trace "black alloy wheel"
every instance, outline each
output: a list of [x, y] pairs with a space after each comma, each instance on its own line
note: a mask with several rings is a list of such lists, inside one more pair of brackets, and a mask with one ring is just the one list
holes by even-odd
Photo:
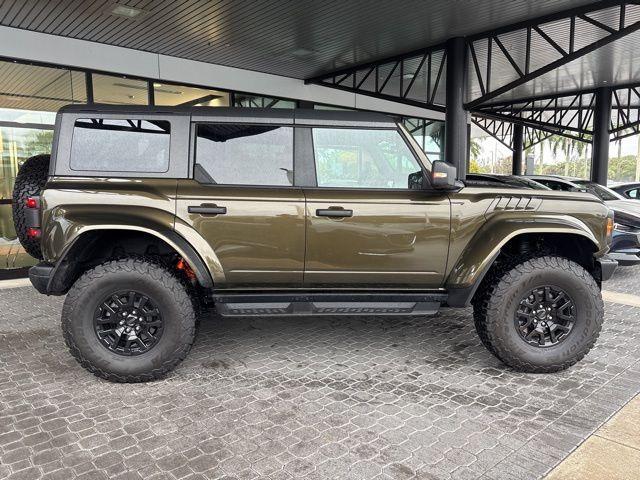
[[164, 322], [156, 303], [148, 295], [132, 290], [123, 290], [110, 295], [99, 304], [94, 313], [94, 329], [100, 343], [109, 350], [120, 355], [129, 356], [139, 355], [147, 352], [157, 344], [161, 337], [164, 330]]
[[573, 329], [576, 318], [576, 305], [566, 292], [558, 287], [550, 285], [545, 285], [533, 289], [521, 300], [516, 311], [514, 321], [521, 338], [530, 345], [543, 348], [554, 346], [564, 341]]

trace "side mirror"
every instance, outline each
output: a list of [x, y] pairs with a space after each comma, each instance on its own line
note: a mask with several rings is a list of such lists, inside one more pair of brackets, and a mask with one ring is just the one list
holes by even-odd
[[455, 167], [441, 160], [437, 160], [432, 163], [431, 178], [431, 186], [435, 189], [452, 189], [457, 188], [456, 181], [457, 172]]

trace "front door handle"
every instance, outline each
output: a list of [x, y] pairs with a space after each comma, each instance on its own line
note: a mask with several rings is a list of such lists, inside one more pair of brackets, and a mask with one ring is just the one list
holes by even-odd
[[353, 210], [344, 209], [340, 207], [341, 208], [317, 209], [315, 214], [320, 217], [340, 218], [349, 217], [353, 217]]
[[227, 208], [209, 204], [204, 204], [197, 206], [188, 206], [188, 213], [192, 213], [206, 215], [223, 215], [227, 213]]

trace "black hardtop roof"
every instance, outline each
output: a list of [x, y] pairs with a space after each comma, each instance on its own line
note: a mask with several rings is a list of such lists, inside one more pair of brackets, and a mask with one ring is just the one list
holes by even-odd
[[117, 114], [146, 115], [190, 115], [194, 121], [207, 121], [261, 123], [278, 123], [304, 125], [342, 126], [378, 128], [395, 128], [396, 122], [392, 116], [374, 112], [330, 110], [262, 108], [210, 107], [180, 106], [150, 106], [128, 105], [90, 104], [71, 104], [62, 107], [58, 113]]

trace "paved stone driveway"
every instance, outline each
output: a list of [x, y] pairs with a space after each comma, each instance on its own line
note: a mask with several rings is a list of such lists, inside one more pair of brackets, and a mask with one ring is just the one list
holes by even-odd
[[[58, 326], [61, 299], [40, 296], [28, 287], [0, 291], [0, 478], [171, 478], [303, 478], [307, 479], [436, 478], [537, 478], [543, 475], [640, 390], [640, 309], [612, 303], [606, 304], [606, 323], [598, 345], [584, 361], [563, 374], [525, 375], [508, 370], [482, 347], [474, 332], [470, 312], [448, 310], [431, 319], [363, 318], [307, 318], [264, 320], [204, 320], [195, 347], [186, 361], [164, 381], [139, 385], [117, 385], [97, 379], [80, 368], [66, 352]], [[636, 294], [640, 293], [640, 268], [622, 270], [606, 288]]]

